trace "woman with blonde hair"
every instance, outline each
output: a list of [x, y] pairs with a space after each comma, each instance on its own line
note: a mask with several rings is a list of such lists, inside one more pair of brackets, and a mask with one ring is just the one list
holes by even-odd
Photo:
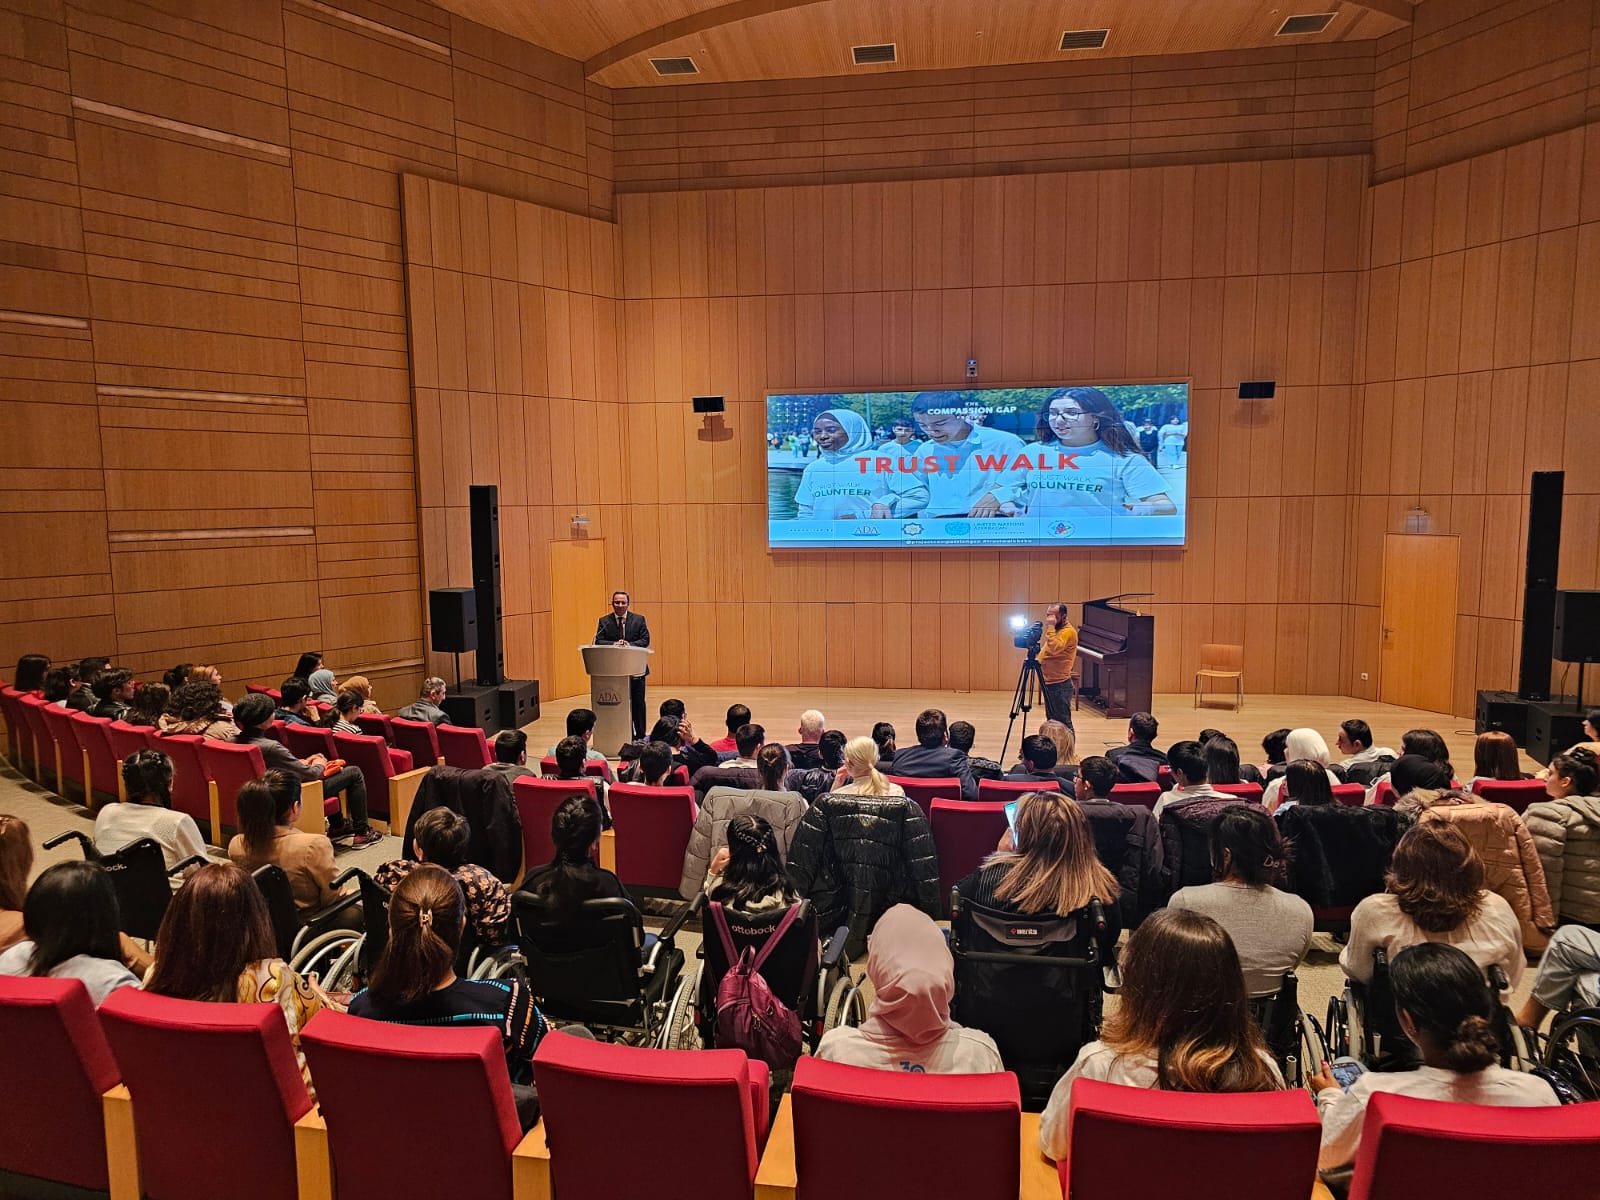
[[1078, 759], [1076, 748], [1075, 730], [1061, 721], [1047, 720], [1040, 727], [1039, 734], [1053, 742], [1057, 752], [1055, 774], [1063, 780], [1071, 781], [1076, 779]]
[[1035, 916], [1070, 914], [1086, 908], [1092, 898], [1102, 901], [1113, 941], [1120, 926], [1116, 902], [1120, 889], [1113, 874], [1099, 861], [1090, 822], [1077, 802], [1062, 792], [1043, 791], [1024, 794], [1018, 801], [1014, 826], [1002, 838], [997, 850], [956, 886], [964, 899], [986, 907]]
[[845, 745], [845, 764], [843, 771], [850, 781], [841, 785], [837, 784], [831, 789], [834, 794], [855, 794], [882, 797], [900, 797], [906, 795], [900, 785], [892, 782], [876, 769], [879, 752], [878, 744], [871, 737], [856, 737]]
[[[1287, 762], [1310, 760], [1323, 768], [1331, 787], [1340, 786], [1344, 781], [1330, 769], [1331, 753], [1325, 740], [1319, 732], [1310, 728], [1298, 728], [1290, 731], [1286, 738], [1285, 753]], [[1281, 776], [1267, 783], [1262, 802], [1269, 812], [1275, 811], [1280, 801], [1283, 785]]]

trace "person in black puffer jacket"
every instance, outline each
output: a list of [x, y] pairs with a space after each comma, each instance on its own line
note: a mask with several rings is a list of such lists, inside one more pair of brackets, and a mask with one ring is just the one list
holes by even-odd
[[896, 903], [910, 903], [937, 920], [940, 915], [939, 866], [929, 825], [919, 805], [905, 797], [829, 793], [819, 796], [803, 818], [789, 849], [787, 870], [795, 889], [814, 904], [822, 930], [849, 925], [846, 953], [855, 958], [865, 951], [867, 936], [880, 915]]

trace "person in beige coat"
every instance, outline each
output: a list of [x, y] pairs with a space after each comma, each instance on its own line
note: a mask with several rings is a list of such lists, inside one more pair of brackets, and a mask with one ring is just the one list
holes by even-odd
[[1484, 863], [1485, 889], [1504, 898], [1517, 916], [1525, 950], [1537, 952], [1543, 949], [1556, 926], [1544, 865], [1526, 823], [1509, 805], [1486, 801], [1467, 791], [1416, 789], [1396, 804], [1397, 811], [1448, 821], [1463, 834]]
[[1579, 746], [1551, 760], [1545, 783], [1550, 800], [1531, 805], [1523, 815], [1542, 861], [1553, 906], [1562, 923], [1600, 924], [1600, 793], [1600, 761], [1594, 753]]
[[691, 900], [701, 889], [718, 850], [726, 846], [728, 822], [735, 816], [745, 814], [762, 817], [771, 825], [780, 859], [786, 862], [789, 844], [807, 809], [805, 799], [797, 792], [782, 790], [782, 780], [789, 764], [783, 745], [773, 743], [763, 747], [757, 757], [757, 768], [762, 780], [760, 789], [744, 789], [718, 785], [708, 791], [698, 813], [686, 850], [680, 885], [680, 895]]

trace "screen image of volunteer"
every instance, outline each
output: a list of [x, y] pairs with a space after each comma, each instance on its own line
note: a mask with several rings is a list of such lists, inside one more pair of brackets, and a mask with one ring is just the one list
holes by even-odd
[[1016, 434], [982, 425], [982, 412], [953, 391], [921, 392], [912, 403], [912, 418], [927, 440], [916, 444], [900, 420], [891, 441], [876, 447], [866, 419], [844, 407], [823, 410], [814, 417], [810, 431], [821, 456], [805, 468], [794, 498], [799, 519], [884, 519], [892, 517], [1000, 517], [1049, 514], [1063, 510], [1096, 508], [1142, 515], [1169, 515], [1178, 512], [1165, 483], [1107, 395], [1095, 387], [1077, 387], [1052, 390], [1035, 419], [1036, 444], [1031, 448]]
[[[594, 645], [629, 645], [646, 648], [650, 647], [650, 634], [646, 619], [641, 615], [630, 611], [631, 598], [627, 592], [618, 590], [611, 597], [612, 612], [599, 619], [594, 640]], [[649, 673], [648, 666], [644, 674], [630, 679], [631, 722], [635, 739], [644, 738], [646, 731], [645, 678]]]

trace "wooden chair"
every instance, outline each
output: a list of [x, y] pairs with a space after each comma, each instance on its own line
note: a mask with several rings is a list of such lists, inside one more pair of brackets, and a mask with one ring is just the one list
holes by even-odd
[[1243, 645], [1214, 644], [1208, 643], [1202, 645], [1200, 653], [1200, 665], [1195, 674], [1194, 708], [1199, 708], [1202, 696], [1202, 688], [1207, 682], [1232, 680], [1235, 690], [1235, 710], [1242, 710]]

